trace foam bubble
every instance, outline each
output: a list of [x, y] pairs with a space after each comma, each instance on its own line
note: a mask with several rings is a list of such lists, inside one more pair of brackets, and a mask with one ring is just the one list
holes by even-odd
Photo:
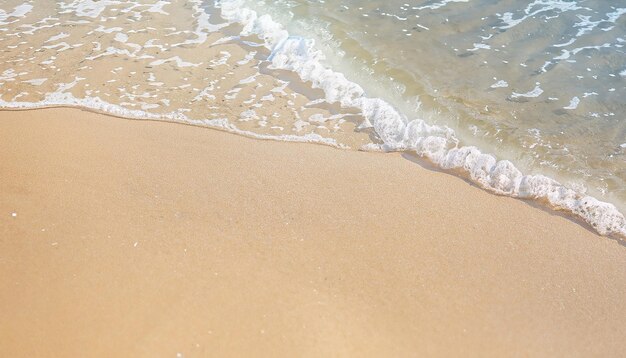
[[490, 88], [504, 88], [508, 87], [509, 84], [505, 81], [504, 80], [500, 80], [490, 86]]
[[17, 17], [20, 18], [25, 16], [33, 10], [33, 6], [27, 3], [25, 3], [15, 7], [13, 11], [10, 14], [0, 8], [0, 25], [6, 25], [10, 23], [7, 20], [13, 17]]
[[567, 109], [573, 110], [577, 108], [580, 102], [580, 99], [577, 97], [573, 97], [570, 101], [569, 105], [565, 107], [562, 108]]
[[519, 97], [532, 98], [538, 97], [545, 92], [541, 88], [539, 83], [537, 83], [534, 89], [528, 92], [524, 93], [518, 93], [514, 92], [511, 94], [511, 98], [521, 98]]

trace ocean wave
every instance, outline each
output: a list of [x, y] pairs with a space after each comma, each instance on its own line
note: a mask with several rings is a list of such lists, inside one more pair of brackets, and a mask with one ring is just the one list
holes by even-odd
[[544, 175], [525, 175], [509, 160], [497, 160], [494, 155], [484, 153], [474, 146], [462, 146], [452, 129], [444, 126], [431, 125], [420, 119], [409, 119], [384, 100], [369, 97], [362, 87], [346, 78], [344, 74], [337, 72], [325, 65], [325, 58], [322, 52], [316, 48], [314, 40], [290, 35], [283, 25], [275, 21], [267, 14], [261, 15], [246, 6], [243, 0], [219, 0], [215, 3], [220, 9], [222, 17], [228, 21], [242, 25], [241, 36], [255, 35], [264, 41], [265, 47], [272, 52], [268, 59], [273, 68], [295, 72], [301, 79], [324, 92], [326, 101], [339, 104], [343, 107], [356, 108], [360, 110], [364, 118], [363, 126], [372, 127], [383, 143], [383, 148], [388, 151], [411, 151], [431, 161], [443, 169], [460, 173], [484, 189], [497, 194], [526, 199], [531, 199], [546, 203], [552, 208], [570, 213], [584, 220], [600, 234], [626, 238], [626, 219], [613, 204], [607, 203], [568, 187]]

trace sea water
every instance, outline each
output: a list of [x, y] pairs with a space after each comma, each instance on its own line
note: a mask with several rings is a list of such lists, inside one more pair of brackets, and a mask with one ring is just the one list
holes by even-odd
[[412, 152], [497, 194], [534, 199], [578, 216], [604, 234], [626, 235], [626, 222], [620, 212], [626, 212], [626, 75], [626, 1], [592, 0], [542, 0], [528, 1], [444, 0], [427, 1], [287, 0], [75, 1], [7, 0], [0, 3], [0, 105], [7, 108], [29, 108], [56, 105], [80, 106], [131, 118], [160, 119], [216, 127], [251, 136], [281, 140], [317, 142], [348, 149]]

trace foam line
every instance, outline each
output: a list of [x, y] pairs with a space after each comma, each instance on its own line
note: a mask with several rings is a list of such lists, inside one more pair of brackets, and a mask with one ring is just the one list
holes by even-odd
[[181, 111], [176, 111], [167, 113], [159, 114], [150, 113], [142, 110], [129, 109], [122, 106], [107, 102], [97, 97], [76, 98], [70, 93], [58, 91], [57, 92], [49, 93], [44, 100], [37, 102], [31, 102], [5, 101], [0, 98], [0, 108], [9, 109], [36, 109], [54, 107], [65, 107], [88, 108], [107, 114], [119, 117], [131, 119], [150, 120], [160, 120], [214, 128], [249, 137], [258, 139], [321, 144], [344, 149], [347, 148], [331, 138], [327, 138], [315, 133], [310, 133], [303, 135], [269, 135], [256, 133], [239, 129], [225, 118], [219, 119], [202, 119], [198, 120], [189, 118]]
[[343, 74], [325, 66], [324, 55], [315, 46], [314, 40], [290, 35], [281, 24], [276, 22], [268, 15], [258, 15], [254, 10], [247, 8], [242, 0], [220, 0], [216, 2], [223, 16], [227, 21], [243, 25], [241, 36], [257, 35], [271, 52], [269, 59], [272, 68], [293, 71], [304, 81], [310, 82], [312, 86], [324, 91], [327, 102], [338, 103], [342, 106], [360, 109], [367, 125], [372, 126], [384, 144], [384, 149], [392, 151], [411, 151], [431, 161], [443, 169], [459, 171], [483, 188], [497, 194], [537, 200], [547, 203], [553, 208], [571, 213], [581, 218], [601, 234], [626, 238], [626, 219], [613, 204], [600, 201], [561, 184], [555, 180], [542, 175], [524, 175], [508, 160], [497, 160], [495, 156], [481, 152], [478, 148], [471, 146], [461, 146], [453, 130], [447, 127], [431, 125], [420, 119], [408, 119], [391, 105], [380, 98], [368, 98], [362, 87], [346, 78]]

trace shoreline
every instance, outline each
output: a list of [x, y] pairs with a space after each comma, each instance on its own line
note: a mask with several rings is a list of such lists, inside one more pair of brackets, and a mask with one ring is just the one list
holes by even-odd
[[404, 354], [449, 355], [618, 356], [626, 351], [621, 335], [626, 309], [626, 249], [614, 240], [594, 234], [566, 217], [535, 208], [526, 202], [490, 193], [448, 173], [434, 172], [403, 158], [401, 154], [337, 150], [323, 146], [263, 140], [155, 120], [129, 120], [75, 108], [0, 111], [0, 237], [0, 313], [11, 323], [0, 328], [0, 355], [71, 356], [86, 352], [99, 356], [115, 354], [196, 356], [209, 353], [275, 355], [361, 355]]
[[614, 234], [600, 235], [593, 226], [588, 223], [582, 218], [568, 211], [552, 207], [548, 201], [541, 198], [537, 199], [507, 196], [509, 195], [492, 192], [487, 189], [481, 187], [465, 175], [462, 171], [448, 170], [440, 168], [435, 164], [410, 152], [382, 152], [387, 154], [394, 153], [398, 153], [403, 158], [417, 165], [426, 170], [450, 176], [461, 180], [467, 184], [490, 195], [517, 200], [536, 210], [542, 211], [551, 216], [558, 216], [563, 218], [578, 226], [594, 235], [617, 242], [620, 246], [626, 246], [626, 241], [622, 238]]
[[66, 104], [31, 107], [0, 107], [0, 112], [11, 112], [36, 111], [54, 109], [63, 109], [83, 111], [107, 117], [124, 120], [169, 123], [197, 128], [202, 128], [240, 136], [249, 139], [256, 140], [319, 145], [336, 149], [370, 153], [398, 155], [428, 170], [453, 176], [491, 195], [506, 197], [521, 201], [536, 209], [544, 211], [549, 214], [562, 216], [594, 234], [616, 241], [622, 246], [626, 246], [625, 238], [614, 232], [603, 234], [598, 233], [596, 228], [582, 217], [567, 209], [555, 207], [545, 198], [529, 198], [513, 196], [492, 191], [490, 188], [484, 188], [476, 182], [462, 169], [445, 169], [425, 157], [421, 157], [408, 151], [367, 150], [346, 148], [325, 141], [309, 140], [302, 136], [295, 139], [290, 139], [262, 136], [256, 133], [238, 129], [234, 130], [229, 128], [174, 119], [164, 117], [158, 118], [127, 117], [95, 108]]
[[[550, 176], [523, 173], [512, 161], [498, 158], [495, 153], [483, 152], [484, 148], [471, 145], [458, 146], [460, 138], [456, 137], [455, 130], [445, 125], [428, 123], [419, 116], [407, 116], [399, 111], [394, 105], [379, 96], [369, 97], [362, 85], [349, 79], [341, 72], [337, 72], [325, 64], [324, 55], [311, 43], [300, 37], [292, 38], [283, 24], [275, 21], [269, 16], [259, 16], [256, 10], [239, 1], [225, 1], [219, 6], [222, 17], [232, 23], [238, 23], [245, 27], [240, 35], [255, 35], [262, 39], [265, 48], [272, 52], [268, 59], [273, 68], [294, 72], [302, 81], [311, 83], [313, 87], [322, 89], [328, 103], [340, 103], [342, 107], [351, 107], [359, 109], [366, 123], [370, 125], [387, 148], [396, 151], [413, 151], [445, 170], [458, 170], [482, 188], [493, 193], [521, 198], [528, 198], [543, 202], [548, 202], [550, 207], [569, 212], [585, 221], [599, 234], [626, 239], [626, 217], [615, 204], [599, 200], [591, 194], [587, 196], [587, 190], [574, 189]], [[293, 57], [304, 48], [307, 55]]]

